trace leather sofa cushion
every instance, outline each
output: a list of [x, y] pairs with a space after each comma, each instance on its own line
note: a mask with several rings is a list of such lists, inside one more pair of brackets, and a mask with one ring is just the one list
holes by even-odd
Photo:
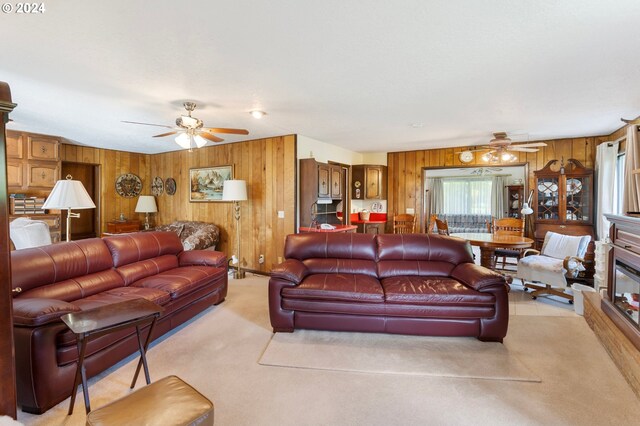
[[447, 277], [397, 276], [383, 279], [381, 283], [385, 293], [385, 301], [389, 303], [424, 305], [451, 305], [460, 306], [464, 305], [475, 306], [480, 306], [484, 305], [491, 306], [495, 305], [495, 296], [490, 293], [482, 293], [472, 289], [454, 279]]
[[62, 243], [39, 247], [12, 251], [11, 255], [12, 275], [12, 288], [21, 287], [24, 293], [32, 289], [58, 282], [107, 270], [113, 267], [113, 261], [111, 255], [104, 242], [98, 238], [89, 239]]
[[140, 298], [144, 298], [159, 305], [163, 305], [170, 301], [170, 295], [165, 291], [154, 289], [150, 289], [130, 287], [120, 287], [74, 301], [73, 304], [77, 306], [83, 311], [128, 300]]
[[221, 268], [206, 266], [189, 266], [172, 269], [155, 275], [144, 278], [133, 283], [132, 286], [137, 287], [152, 288], [164, 291], [170, 294], [171, 299], [175, 299], [205, 286], [213, 281], [218, 279], [226, 274], [226, 270]]
[[382, 287], [377, 279], [367, 275], [355, 274], [314, 274], [306, 277], [299, 286], [291, 287], [286, 287], [282, 289], [282, 294], [283, 298], [303, 299], [337, 301], [362, 302], [369, 302], [380, 303], [384, 302], [384, 296]]
[[58, 321], [61, 316], [67, 313], [80, 311], [80, 308], [72, 304], [58, 300], [35, 298], [21, 298], [13, 300], [13, 313], [14, 325], [35, 327], [49, 323]]
[[437, 261], [411, 260], [388, 260], [386, 261], [380, 260], [377, 265], [377, 276], [381, 279], [397, 276], [431, 276], [435, 277], [442, 276], [449, 276], [456, 265], [447, 262]]
[[445, 262], [455, 265], [462, 263], [473, 263], [473, 256], [470, 244], [464, 240], [447, 236], [432, 234], [383, 234], [377, 236], [378, 248], [378, 258], [383, 261], [390, 260], [412, 260], [436, 262]]
[[119, 267], [144, 260], [158, 257], [169, 254], [176, 255], [183, 250], [182, 244], [178, 236], [173, 232], [168, 232], [155, 231], [151, 232], [142, 232], [127, 234], [116, 235], [103, 238], [104, 242], [108, 248], [113, 258], [113, 263], [115, 267]]
[[360, 259], [374, 261], [376, 260], [376, 248], [375, 235], [371, 234], [341, 233], [307, 233], [305, 234], [295, 234], [287, 236], [285, 243], [284, 255], [287, 259], [291, 258], [301, 260], [315, 258], [332, 259], [330, 258], [347, 259]]
[[96, 273], [77, 277], [63, 281], [33, 289], [22, 293], [18, 298], [27, 297], [35, 297], [64, 300], [70, 302], [108, 290], [123, 286], [124, 282], [121, 276], [114, 269], [110, 269]]
[[174, 269], [178, 267], [178, 257], [174, 255], [165, 255], [154, 258], [148, 259], [135, 262], [115, 268], [121, 276], [125, 285], [129, 285], [141, 279], [166, 271]]
[[302, 261], [302, 262], [309, 272], [311, 274], [357, 274], [366, 275], [377, 278], [376, 263], [371, 260], [352, 259], [330, 258], [310, 258]]

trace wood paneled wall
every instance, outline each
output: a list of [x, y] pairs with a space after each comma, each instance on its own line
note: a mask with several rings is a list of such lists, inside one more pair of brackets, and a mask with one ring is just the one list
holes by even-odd
[[[151, 155], [151, 178], [158, 176], [165, 180], [170, 177], [176, 179], [177, 189], [175, 195], [170, 196], [165, 193], [157, 197], [158, 211], [155, 218], [157, 224], [168, 224], [175, 220], [188, 220], [212, 222], [221, 228], [221, 241], [217, 249], [226, 253], [229, 257], [236, 252], [236, 231], [233, 204], [226, 202], [189, 202], [189, 169], [194, 168], [227, 165], [234, 165], [234, 178], [247, 181], [248, 201], [241, 203], [241, 250], [243, 267], [258, 271], [267, 272], [283, 258], [284, 239], [286, 235], [295, 232], [296, 178], [296, 135], [283, 136], [236, 143], [210, 146], [189, 152], [184, 150], [160, 154]], [[265, 263], [261, 265], [258, 260], [260, 254], [265, 255]], [[278, 218], [278, 211], [284, 211], [284, 218]]]
[[141, 179], [143, 186], [142, 194], [151, 194], [150, 161], [151, 155], [72, 145], [63, 143], [61, 147], [61, 161], [99, 165], [100, 206], [98, 206], [100, 227], [99, 231], [106, 232], [106, 223], [115, 219], [122, 213], [128, 218], [142, 218], [139, 214], [134, 212], [138, 197], [130, 198], [125, 198], [118, 195], [115, 190], [115, 182], [118, 176], [127, 173], [133, 173]]
[[[486, 166], [490, 165], [481, 159], [482, 152], [475, 152], [474, 161], [468, 164], [460, 162], [458, 154], [470, 147], [458, 147], [438, 149], [388, 153], [388, 211], [390, 215], [405, 213], [407, 208], [413, 208], [418, 216], [421, 233], [425, 228], [425, 219], [423, 215], [424, 190], [423, 185], [423, 168], [432, 167], [445, 167]], [[529, 164], [528, 188], [533, 188], [534, 178], [533, 172], [542, 168], [550, 160], [564, 157], [565, 161], [570, 158], [578, 159], [585, 167], [594, 168], [596, 147], [599, 143], [611, 140], [609, 136], [599, 136], [568, 139], [546, 140], [547, 146], [534, 153], [512, 152], [518, 156], [518, 160], [513, 164]]]

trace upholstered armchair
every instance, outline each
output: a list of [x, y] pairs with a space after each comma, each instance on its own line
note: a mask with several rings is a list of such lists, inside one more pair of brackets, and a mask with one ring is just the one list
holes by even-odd
[[48, 223], [38, 220], [32, 220], [28, 218], [17, 218], [10, 223], [10, 238], [15, 248], [20, 249], [44, 246], [52, 244]]
[[185, 251], [206, 249], [209, 250], [214, 250], [219, 240], [220, 233], [219, 228], [215, 225], [210, 223], [193, 221], [176, 221], [170, 224], [158, 226], [153, 230], [160, 231], [173, 231], [179, 236]]
[[530, 249], [526, 250], [518, 262], [516, 277], [521, 279], [526, 291], [530, 288], [534, 290], [531, 294], [533, 300], [542, 295], [553, 295], [568, 299], [569, 303], [573, 303], [573, 294], [564, 293], [567, 285], [567, 278], [576, 277], [579, 272], [584, 270], [583, 261], [591, 236], [569, 236], [547, 231], [541, 251]]

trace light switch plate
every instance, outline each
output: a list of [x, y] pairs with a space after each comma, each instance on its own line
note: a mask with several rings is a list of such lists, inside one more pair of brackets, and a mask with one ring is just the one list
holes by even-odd
[[406, 214], [415, 214], [415, 209], [413, 208], [406, 208]]
[[278, 218], [285, 218], [285, 212], [283, 211], [278, 211]]

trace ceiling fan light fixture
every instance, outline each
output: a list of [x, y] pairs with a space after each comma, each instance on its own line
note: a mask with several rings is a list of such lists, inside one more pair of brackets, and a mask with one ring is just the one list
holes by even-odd
[[200, 135], [196, 135], [192, 137], [197, 148], [200, 148], [206, 145], [207, 144], [207, 140], [201, 136]]
[[500, 157], [503, 162], [512, 162], [516, 160], [516, 157], [512, 154], [508, 152], [503, 152]]
[[257, 119], [261, 119], [263, 116], [267, 115], [267, 113], [263, 111], [259, 110], [253, 110], [249, 112], [253, 118]]
[[191, 140], [190, 136], [186, 133], [180, 133], [175, 139], [175, 141], [181, 148], [186, 149], [191, 149]]

